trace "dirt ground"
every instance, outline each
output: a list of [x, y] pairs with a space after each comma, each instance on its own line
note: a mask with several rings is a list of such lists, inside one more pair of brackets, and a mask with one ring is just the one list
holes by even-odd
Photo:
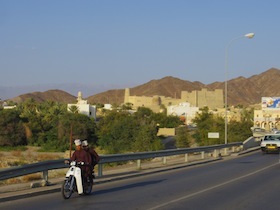
[[[69, 151], [64, 153], [55, 152], [38, 152], [39, 148], [37, 147], [27, 147], [27, 150], [23, 151], [0, 151], [0, 169], [1, 169], [18, 166], [26, 164], [29, 164], [37, 162], [51, 160], [67, 158], [69, 157]], [[16, 183], [33, 180], [34, 179], [41, 179], [41, 173], [37, 173], [39, 174], [33, 174], [17, 178], [15, 178], [7, 180], [0, 182], [0, 184], [7, 184]], [[61, 176], [61, 174], [65, 174], [64, 170], [58, 171], [60, 170], [56, 170], [56, 171], [50, 174], [50, 175], [55, 176]]]
[[24, 164], [28, 164], [40, 161], [51, 160], [63, 158], [66, 158], [67, 154], [65, 153], [61, 153], [55, 152], [57, 153], [49, 152], [38, 152], [39, 148], [37, 147], [27, 147], [27, 150], [23, 151], [8, 151], [10, 152], [2, 151], [0, 153], [0, 168], [8, 168], [6, 167], [16, 166]]

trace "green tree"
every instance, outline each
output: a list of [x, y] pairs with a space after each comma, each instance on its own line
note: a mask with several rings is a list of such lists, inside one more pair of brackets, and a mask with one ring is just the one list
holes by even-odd
[[[197, 130], [194, 137], [199, 145], [224, 144], [225, 132], [225, 123], [223, 118], [215, 116], [211, 113], [207, 107], [202, 109], [200, 113], [195, 117], [194, 121], [197, 125]], [[241, 121], [232, 121], [228, 122], [228, 143], [233, 142], [237, 142], [244, 141], [251, 136], [251, 132], [250, 128], [253, 124], [253, 110], [249, 110], [243, 109], [241, 112]], [[208, 139], [208, 132], [217, 132], [220, 134], [218, 139]]]
[[79, 109], [78, 106], [73, 105], [69, 107], [69, 111], [73, 113], [79, 113]]
[[196, 142], [200, 145], [207, 145], [208, 132], [210, 131], [212, 123], [213, 123], [213, 116], [209, 111], [208, 107], [206, 107], [202, 109], [200, 113], [199, 112], [193, 120], [193, 121], [197, 126], [197, 131], [194, 136], [196, 140]]
[[109, 153], [115, 154], [116, 153], [121, 153], [126, 152], [131, 150], [131, 142], [133, 142], [134, 133], [137, 128], [136, 127], [135, 122], [133, 118], [130, 114], [126, 112], [121, 112], [113, 111], [109, 113], [98, 123], [98, 142], [102, 149], [106, 150]]
[[38, 115], [37, 107], [37, 103], [34, 99], [30, 98], [24, 102], [18, 105], [18, 109], [20, 113], [20, 116], [23, 120], [26, 126], [30, 132], [27, 137], [28, 144], [32, 145], [36, 145], [38, 141], [38, 137], [41, 131], [41, 125], [42, 125], [40, 117]]
[[133, 104], [131, 103], [126, 103], [122, 105], [121, 108], [123, 110], [132, 110]]
[[250, 129], [253, 125], [253, 109], [248, 110], [244, 109], [242, 109], [241, 112], [241, 120], [239, 121], [232, 121], [229, 123], [228, 130], [228, 138], [229, 142], [238, 142], [243, 141], [252, 136], [251, 129]]
[[164, 114], [160, 114], [158, 115], [154, 113], [151, 109], [144, 107], [139, 107], [133, 117], [134, 117], [136, 125], [135, 138], [134, 136], [132, 149], [134, 152], [141, 151], [147, 151], [158, 150], [163, 149], [163, 146], [158, 136], [157, 137], [158, 127], [161, 117], [164, 117]]
[[157, 125], [157, 123], [150, 118], [149, 117], [145, 117], [140, 119], [139, 118], [135, 116], [135, 123], [137, 124], [135, 128], [135, 135], [133, 139], [132, 151], [136, 152], [145, 151], [150, 151], [159, 150], [163, 149], [163, 146], [158, 136], [157, 135], [158, 130]]
[[36, 102], [34, 99], [31, 98], [26, 100], [26, 101], [19, 105], [18, 110], [21, 112], [21, 116], [24, 120], [26, 126], [30, 132], [28, 136], [28, 144], [33, 145], [40, 146], [44, 145], [48, 141], [54, 138], [57, 138], [57, 129], [59, 116], [66, 112], [66, 105], [61, 104], [56, 102], [48, 101], [41, 103]]
[[[202, 146], [207, 145], [219, 144], [223, 142], [224, 127], [224, 123], [223, 118], [214, 116], [211, 112], [210, 112], [208, 107], [203, 107], [205, 108], [202, 108], [200, 113], [197, 114], [193, 121], [197, 126], [197, 128], [196, 132], [193, 137], [195, 138], [197, 143]], [[211, 132], [218, 132], [221, 136], [217, 139], [209, 139], [208, 137], [208, 133]]]
[[56, 138], [52, 138], [52, 142], [49, 141], [48, 148], [52, 145], [57, 147], [53, 149], [60, 148], [60, 150], [64, 150], [69, 148], [69, 142], [71, 133], [72, 135], [72, 139], [87, 139], [90, 144], [96, 144], [97, 140], [96, 133], [96, 124], [93, 119], [85, 115], [76, 113], [67, 112], [60, 116], [59, 115], [57, 130], [56, 128], [52, 134], [50, 135], [55, 136], [56, 136]]
[[162, 127], [170, 128], [174, 128], [178, 127], [178, 126], [183, 124], [183, 123], [178, 116], [174, 116], [170, 115], [169, 116], [165, 116], [165, 117], [161, 119], [163, 120], [159, 122], [161, 128]]
[[175, 135], [176, 144], [177, 148], [186, 148], [190, 146], [190, 141], [191, 135], [190, 137], [189, 131], [187, 126], [183, 126], [179, 127], [176, 131], [176, 137]]
[[[68, 112], [66, 104], [62, 104], [57, 102], [49, 101], [41, 103], [36, 102], [34, 99], [30, 98], [24, 102], [18, 105], [18, 106], [15, 110], [18, 112], [20, 121], [16, 118], [12, 121], [17, 123], [20, 126], [24, 126], [27, 135], [27, 143], [30, 145], [41, 146], [42, 150], [53, 151], [62, 151], [69, 148], [70, 131], [72, 126], [73, 138], [87, 139], [90, 143], [96, 144], [97, 138], [95, 134], [96, 130], [96, 125], [93, 119], [81, 114]], [[6, 119], [4, 116], [2, 120]]]
[[154, 150], [162, 148], [161, 142], [157, 136], [157, 129], [156, 122], [152, 118], [153, 113], [150, 109], [144, 108], [140, 108], [139, 111], [134, 114], [131, 114], [125, 111], [121, 112], [114, 111], [107, 113], [105, 117], [99, 121], [98, 126], [98, 142], [102, 149], [103, 149], [108, 153], [114, 154], [135, 151], [147, 151]]
[[152, 110], [150, 108], [144, 107], [139, 107], [138, 106], [137, 111], [134, 116], [139, 119], [141, 119], [145, 117], [145, 118], [149, 118], [154, 114]]
[[3, 109], [1, 110], [0, 111], [0, 146], [12, 146], [25, 145], [27, 144], [25, 130], [23, 123], [21, 119], [18, 111], [14, 109], [9, 109], [7, 110]]
[[159, 127], [164, 128], [174, 128], [178, 127], [178, 126], [183, 124], [183, 123], [178, 116], [173, 116], [171, 115], [167, 116], [164, 112], [162, 113], [153, 113], [151, 116], [152, 120], [156, 122], [159, 126]]

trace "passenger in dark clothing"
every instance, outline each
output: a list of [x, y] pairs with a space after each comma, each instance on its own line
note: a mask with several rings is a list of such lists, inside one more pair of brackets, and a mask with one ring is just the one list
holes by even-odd
[[89, 155], [90, 153], [91, 159], [91, 164], [92, 162], [91, 167], [93, 179], [94, 177], [94, 167], [100, 160], [100, 158], [96, 151], [91, 147], [89, 147], [87, 140], [83, 140], [85, 141], [82, 141], [82, 146], [84, 151], [86, 151]]

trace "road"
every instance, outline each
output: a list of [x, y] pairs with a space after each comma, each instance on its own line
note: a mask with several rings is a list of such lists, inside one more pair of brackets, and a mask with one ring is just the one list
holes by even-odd
[[206, 164], [188, 167], [183, 167], [179, 169], [152, 174], [120, 181], [116, 181], [97, 185], [94, 186], [92, 195], [86, 196], [80, 196], [75, 194], [68, 200], [64, 200], [60, 193], [55, 193], [18, 200], [5, 202], [0, 204], [0, 210], [8, 209], [10, 210], [17, 209], [24, 210], [37, 209], [44, 210], [57, 209], [61, 210], [82, 209], [131, 210], [135, 209], [140, 210], [188, 209], [193, 210], [205, 209], [207, 210], [244, 209], [248, 210], [269, 209], [279, 209], [279, 189], [280, 173], [279, 154], [262, 155], [260, 151], [249, 154], [215, 162]]

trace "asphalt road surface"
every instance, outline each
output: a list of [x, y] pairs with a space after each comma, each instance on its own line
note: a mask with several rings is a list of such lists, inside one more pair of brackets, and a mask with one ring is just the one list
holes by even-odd
[[130, 210], [136, 209], [143, 210], [162, 210], [166, 209], [199, 210], [213, 210], [239, 210], [243, 209], [250, 210], [266, 209], [273, 210], [279, 209], [280, 184], [280, 167], [278, 154], [272, 154], [264, 155], [259, 151], [249, 154], [211, 163], [177, 169], [170, 171], [162, 172], [124, 180], [95, 185], [92, 194], [87, 196], [80, 196], [74, 193], [71, 198], [67, 200], [63, 199], [61, 193], [56, 193], [0, 203], [0, 209], [3, 210], [9, 209], [30, 210], [30, 209], [51, 210], [57, 209], [62, 210], [83, 209]]

